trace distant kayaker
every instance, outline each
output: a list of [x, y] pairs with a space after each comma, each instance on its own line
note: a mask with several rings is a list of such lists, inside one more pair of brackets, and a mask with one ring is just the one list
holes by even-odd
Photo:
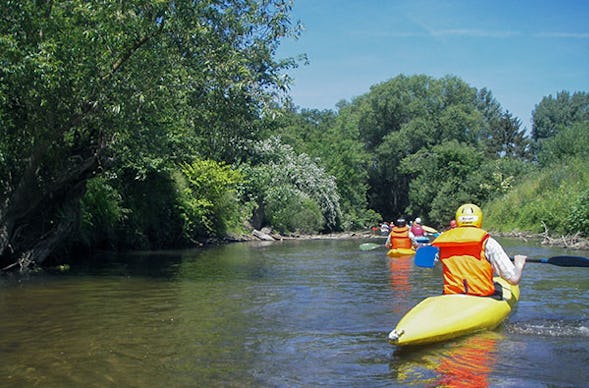
[[427, 232], [423, 229], [422, 221], [420, 217], [417, 217], [413, 222], [409, 231], [409, 237], [412, 242], [412, 245], [415, 247], [419, 246], [420, 244], [418, 240], [422, 238], [427, 236]]
[[384, 235], [388, 235], [390, 232], [390, 227], [388, 222], [384, 221], [383, 222], [380, 227], [381, 234], [384, 236]]
[[457, 227], [457, 224], [455, 219], [452, 219], [450, 222], [448, 230], [449, 229], [453, 229]]
[[409, 236], [409, 228], [406, 223], [405, 219], [401, 218], [400, 217], [392, 228], [390, 234], [389, 234], [385, 243], [385, 247], [389, 249], [395, 248], [396, 249], [402, 248], [406, 249], [410, 249], [412, 246], [412, 242]]
[[495, 294], [495, 286], [493, 280], [493, 273], [497, 274], [511, 284], [516, 285], [520, 282], [527, 257], [523, 255], [515, 255], [513, 264], [501, 245], [485, 231], [482, 229], [483, 215], [481, 209], [475, 204], [466, 204], [459, 207], [456, 213], [456, 221], [457, 227], [444, 232], [431, 243], [439, 249], [439, 258], [442, 263], [444, 284], [443, 290], [444, 294], [465, 294], [481, 296], [490, 296]]

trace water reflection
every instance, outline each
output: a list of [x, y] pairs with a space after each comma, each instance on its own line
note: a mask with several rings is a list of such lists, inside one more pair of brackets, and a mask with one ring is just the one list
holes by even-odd
[[394, 257], [388, 258], [389, 263], [390, 279], [391, 288], [394, 293], [394, 298], [398, 301], [393, 308], [393, 312], [399, 314], [406, 313], [408, 305], [404, 302], [411, 299], [409, 298], [412, 288], [410, 279], [411, 269], [413, 265], [413, 255], [404, 256]]
[[498, 343], [502, 340], [503, 334], [492, 331], [472, 335], [449, 343], [412, 348], [403, 348], [396, 351], [390, 366], [392, 371], [399, 382], [404, 383], [421, 384], [434, 387], [485, 387], [489, 385], [489, 375], [493, 371], [498, 352]]

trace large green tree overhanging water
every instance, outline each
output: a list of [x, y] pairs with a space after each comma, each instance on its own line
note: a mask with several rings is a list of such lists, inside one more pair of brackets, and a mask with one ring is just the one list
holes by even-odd
[[241, 143], [255, 137], [256, 120], [271, 111], [277, 100], [283, 97], [289, 81], [282, 72], [295, 64], [293, 60], [276, 61], [274, 56], [279, 40], [286, 36], [297, 34], [297, 27], [289, 21], [290, 2], [281, 0], [259, 1], [226, 0], [124, 1], [19, 1], [1, 2], [0, 41], [0, 268], [26, 267], [34, 263], [42, 263], [78, 225], [80, 203], [89, 179], [99, 174], [119, 174], [130, 182], [149, 181], [150, 177], [171, 175], [165, 171], [200, 157], [221, 160], [235, 158]]

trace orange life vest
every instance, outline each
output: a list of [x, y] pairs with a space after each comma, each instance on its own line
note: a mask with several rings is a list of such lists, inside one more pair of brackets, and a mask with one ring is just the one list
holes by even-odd
[[390, 234], [390, 241], [392, 248], [403, 248], [409, 249], [413, 246], [409, 237], [409, 228], [406, 226], [402, 227], [394, 226]]
[[494, 294], [493, 270], [492, 266], [485, 256], [484, 251], [484, 246], [489, 236], [487, 232], [479, 228], [469, 227], [460, 227], [444, 232], [431, 243], [439, 248], [439, 257], [443, 267], [444, 289], [444, 294], [465, 294], [481, 296], [488, 296]]

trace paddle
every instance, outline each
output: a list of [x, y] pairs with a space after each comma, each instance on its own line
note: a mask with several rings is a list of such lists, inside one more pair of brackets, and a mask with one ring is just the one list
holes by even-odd
[[[589, 267], [589, 258], [580, 256], [574, 256], [563, 255], [559, 256], [555, 256], [548, 258], [535, 259], [531, 258], [527, 258], [526, 263], [542, 263], [565, 267]], [[418, 249], [415, 255], [415, 264], [420, 267], [431, 268], [434, 266], [436, 256], [438, 252], [438, 248], [433, 246], [426, 246]]]
[[533, 259], [528, 258], [525, 262], [542, 263], [550, 264], [564, 267], [589, 267], [589, 258], [580, 256], [568, 256], [565, 255], [561, 256], [554, 256], [549, 258]]
[[430, 241], [428, 237], [419, 236], [421, 237], [415, 237], [415, 242], [420, 243], [429, 243]]
[[431, 227], [424, 225], [422, 225], [423, 230], [424, 230], [429, 233], [434, 234], [439, 234], [439, 232], [435, 229]]
[[414, 257], [414, 261], [417, 266], [422, 267], [430, 268], [434, 267], [435, 261], [436, 256], [438, 252], [438, 248], [433, 246], [423, 246], [418, 248], [416, 252]]
[[364, 244], [360, 244], [359, 248], [364, 251], [373, 250], [380, 247], [384, 247], [384, 244], [370, 243], [362, 243]]

